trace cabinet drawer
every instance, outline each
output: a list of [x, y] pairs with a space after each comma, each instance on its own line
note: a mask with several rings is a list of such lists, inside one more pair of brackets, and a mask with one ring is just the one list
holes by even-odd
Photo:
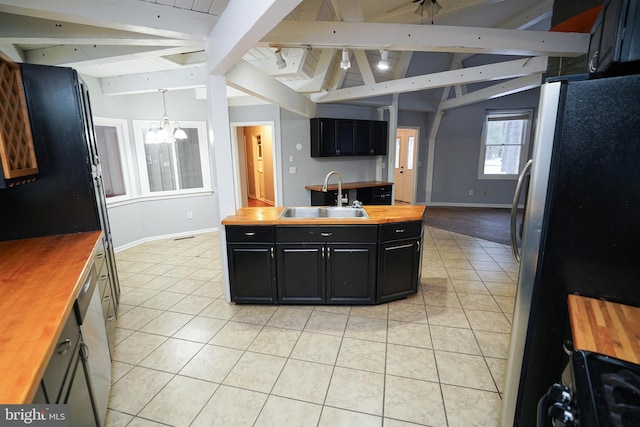
[[108, 268], [104, 267], [103, 267], [97, 278], [98, 285], [99, 289], [99, 294], [101, 297], [108, 293], [110, 293], [109, 288], [110, 288], [110, 284]]
[[392, 185], [387, 185], [383, 186], [379, 186], [371, 188], [372, 195], [376, 195], [391, 194], [392, 189]]
[[282, 243], [311, 242], [376, 242], [377, 225], [346, 225], [344, 226], [308, 226], [304, 227], [298, 226], [276, 226], [276, 243]]
[[57, 403], [60, 396], [60, 392], [62, 387], [73, 355], [74, 355], [79, 339], [79, 326], [74, 312], [71, 312], [58, 340], [55, 347], [47, 368], [43, 376], [42, 383], [49, 399], [50, 403]]
[[106, 271], [105, 263], [106, 253], [103, 240], [101, 240], [97, 247], [96, 252], [94, 259], [94, 264], [96, 272], [99, 278], [102, 273], [104, 268]]
[[274, 232], [274, 226], [225, 226], [227, 242], [245, 242], [249, 243], [252, 242], [273, 242], [275, 237]]
[[384, 241], [402, 239], [412, 237], [419, 237], [421, 234], [422, 221], [408, 221], [404, 222], [384, 224], [380, 226], [380, 235], [379, 240]]
[[110, 282], [108, 279], [108, 274], [107, 277], [106, 284], [104, 292], [101, 297], [102, 311], [105, 321], [106, 322], [107, 315], [110, 303], [111, 304], [113, 304], [112, 290]]

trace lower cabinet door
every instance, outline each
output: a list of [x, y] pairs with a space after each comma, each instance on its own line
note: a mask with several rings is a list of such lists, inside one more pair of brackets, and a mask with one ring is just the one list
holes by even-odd
[[420, 250], [419, 239], [407, 239], [380, 243], [378, 257], [378, 282], [377, 295], [378, 303], [387, 302], [401, 298], [417, 292]]
[[274, 244], [228, 244], [229, 269], [232, 301], [238, 303], [276, 303], [276, 298]]
[[327, 249], [327, 302], [335, 304], [373, 304], [375, 300], [376, 249], [376, 244], [328, 244]]
[[312, 304], [325, 302], [325, 265], [324, 260], [326, 249], [325, 244], [277, 244], [277, 283], [278, 301], [282, 303]]

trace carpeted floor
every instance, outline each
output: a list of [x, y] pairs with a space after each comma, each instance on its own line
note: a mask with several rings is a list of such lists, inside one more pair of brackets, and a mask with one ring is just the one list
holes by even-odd
[[[444, 207], [427, 207], [426, 215], [426, 223], [430, 226], [474, 237], [509, 245], [510, 243], [510, 209], [500, 208]], [[518, 224], [522, 221], [519, 217]]]

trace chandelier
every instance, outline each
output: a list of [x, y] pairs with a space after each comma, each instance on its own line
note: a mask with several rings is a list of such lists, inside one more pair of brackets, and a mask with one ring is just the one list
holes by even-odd
[[165, 97], [166, 89], [160, 89], [161, 94], [162, 92], [163, 108], [164, 113], [162, 119], [157, 126], [151, 125], [145, 136], [145, 143], [149, 144], [172, 143], [177, 139], [181, 140], [189, 138], [185, 132], [180, 126], [178, 122], [174, 122], [173, 127], [170, 122], [166, 110], [166, 102]]

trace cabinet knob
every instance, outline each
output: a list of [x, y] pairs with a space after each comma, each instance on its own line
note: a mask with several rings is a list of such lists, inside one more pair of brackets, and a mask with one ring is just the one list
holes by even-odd
[[395, 232], [398, 233], [404, 233], [405, 231], [405, 229], [396, 229]]
[[332, 236], [333, 233], [329, 232], [321, 232], [321, 234], [320, 232], [321, 236], [325, 237], [329, 237]]
[[244, 235], [247, 236], [255, 236], [256, 233], [254, 232], [245, 232]]

